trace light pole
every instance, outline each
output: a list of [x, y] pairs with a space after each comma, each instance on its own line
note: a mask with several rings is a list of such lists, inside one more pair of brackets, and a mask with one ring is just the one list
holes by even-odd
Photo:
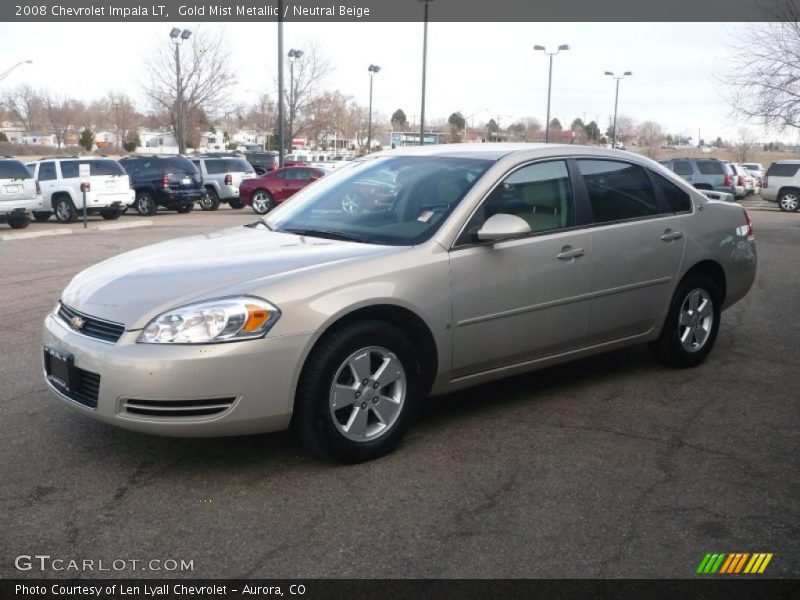
[[612, 71], [606, 71], [604, 75], [611, 76], [616, 82], [614, 113], [612, 131], [612, 148], [616, 148], [616, 143], [617, 131], [616, 127], [618, 103], [619, 89], [619, 82], [627, 76], [632, 76], [632, 71], [626, 71], [620, 76], [616, 76]]
[[31, 64], [34, 62], [31, 60], [24, 60], [26, 61], [21, 61], [13, 65], [4, 72], [0, 73], [0, 81], [7, 77], [10, 73], [20, 66], [24, 64]]
[[169, 35], [175, 47], [176, 77], [177, 96], [176, 107], [176, 134], [179, 154], [184, 154], [186, 150], [183, 123], [183, 89], [180, 66], [180, 48], [184, 41], [188, 39], [192, 34], [191, 30], [186, 29], [172, 28]]
[[373, 78], [381, 69], [381, 67], [373, 64], [368, 67], [370, 81], [369, 104], [368, 131], [367, 153], [371, 152], [372, 126], [372, 110], [373, 88]]
[[284, 167], [284, 151], [285, 147], [284, 130], [284, 71], [283, 48], [283, 0], [278, 0], [278, 137], [279, 167]]
[[424, 3], [424, 24], [423, 47], [422, 70], [421, 112], [420, 115], [420, 146], [424, 145], [424, 133], [425, 111], [426, 81], [427, 44], [428, 23], [429, 11], [429, 3], [435, 0], [418, 0], [419, 2]]
[[289, 144], [293, 144], [293, 126], [295, 115], [295, 104], [296, 100], [294, 82], [294, 62], [303, 55], [303, 51], [294, 49], [290, 49], [288, 54], [290, 65], [290, 89], [289, 122]]
[[544, 46], [540, 45], [534, 45], [533, 49], [536, 51], [543, 51], [549, 58], [548, 92], [547, 95], [547, 115], [546, 122], [545, 143], [549, 143], [550, 115], [551, 94], [552, 78], [553, 56], [557, 55], [560, 51], [565, 51], [570, 49], [569, 44], [562, 44], [553, 52], [548, 52]]
[[118, 150], [122, 148], [122, 144], [120, 142], [120, 121], [119, 114], [120, 104], [117, 100], [114, 103], [115, 110], [116, 130], [115, 140]]

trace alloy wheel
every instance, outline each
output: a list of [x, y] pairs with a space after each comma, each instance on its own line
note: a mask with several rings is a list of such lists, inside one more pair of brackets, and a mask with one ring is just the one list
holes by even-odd
[[780, 200], [780, 205], [783, 210], [789, 212], [793, 212], [798, 210], [798, 206], [800, 206], [800, 200], [796, 194], [792, 193], [787, 193], [782, 196]]
[[714, 323], [714, 317], [713, 302], [710, 295], [705, 289], [695, 288], [688, 293], [681, 306], [678, 325], [678, 335], [683, 348], [690, 353], [696, 352], [704, 346], [708, 339]]
[[401, 362], [395, 354], [383, 347], [372, 346], [358, 350], [345, 359], [336, 372], [329, 394], [329, 409], [333, 423], [341, 435], [354, 442], [367, 442], [380, 438], [390, 431], [396, 423], [404, 405], [407, 389], [407, 378]]
[[252, 202], [252, 206], [254, 211], [258, 214], [265, 214], [270, 211], [270, 207], [271, 201], [269, 195], [265, 192], [258, 192], [253, 195]]
[[56, 208], [56, 212], [58, 219], [63, 222], [66, 222], [70, 220], [72, 211], [67, 201], [62, 200], [58, 202]]

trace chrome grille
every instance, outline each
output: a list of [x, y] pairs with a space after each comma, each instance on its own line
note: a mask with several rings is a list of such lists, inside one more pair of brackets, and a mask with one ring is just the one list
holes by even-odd
[[[124, 325], [103, 320], [80, 312], [60, 302], [57, 314], [60, 319], [69, 327], [78, 333], [93, 338], [112, 343], [116, 343], [125, 331]], [[71, 323], [76, 318], [80, 318], [83, 322], [82, 327], [76, 329]]]

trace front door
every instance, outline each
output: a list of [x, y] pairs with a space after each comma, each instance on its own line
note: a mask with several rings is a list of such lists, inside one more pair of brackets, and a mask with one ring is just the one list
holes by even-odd
[[[456, 377], [529, 360], [570, 350], [580, 344], [588, 330], [590, 303], [590, 233], [585, 229], [575, 229], [575, 210], [572, 189], [565, 160], [532, 163], [515, 170], [504, 179], [483, 202], [451, 250], [451, 272], [453, 291], [453, 351], [454, 373]], [[527, 221], [532, 231], [523, 238], [493, 243], [478, 242], [474, 234], [486, 220], [495, 214], [512, 214]]]

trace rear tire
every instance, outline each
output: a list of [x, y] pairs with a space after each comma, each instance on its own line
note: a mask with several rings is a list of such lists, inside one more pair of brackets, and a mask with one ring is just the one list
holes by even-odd
[[305, 445], [317, 456], [334, 458], [343, 462], [360, 462], [377, 458], [390, 452], [399, 444], [416, 414], [422, 395], [419, 363], [413, 346], [400, 329], [383, 321], [368, 320], [348, 324], [333, 330], [318, 343], [307, 360], [300, 378], [295, 404], [292, 426]]
[[103, 219], [108, 220], [115, 220], [119, 218], [122, 214], [122, 209], [101, 209], [100, 213]]
[[220, 200], [217, 193], [215, 189], [211, 187], [206, 189], [206, 195], [201, 198], [199, 202], [200, 208], [204, 211], [212, 211], [217, 210], [220, 204]]
[[228, 202], [229, 206], [233, 209], [242, 209], [244, 205], [241, 199], [230, 199]]
[[34, 218], [37, 222], [45, 222], [49, 220], [52, 214], [51, 212], [40, 211], [36, 211], [32, 213]]
[[778, 199], [778, 205], [781, 210], [785, 212], [796, 212], [800, 207], [800, 191], [791, 189], [781, 193]]
[[20, 217], [8, 217], [8, 225], [13, 229], [22, 229], [26, 228], [30, 225], [31, 221], [30, 217], [27, 215]]
[[683, 368], [699, 366], [707, 358], [714, 346], [719, 327], [723, 297], [722, 291], [716, 281], [704, 273], [693, 273], [686, 276], [678, 286], [672, 299], [668, 313], [659, 338], [648, 346], [655, 357], [662, 362], [671, 366]]
[[156, 214], [158, 208], [152, 193], [145, 191], [137, 192], [135, 206], [137, 213], [141, 216], [151, 216]]
[[73, 223], [77, 221], [78, 217], [77, 209], [75, 207], [71, 199], [66, 196], [59, 196], [54, 201], [54, 211], [56, 216], [56, 220], [60, 223]]

